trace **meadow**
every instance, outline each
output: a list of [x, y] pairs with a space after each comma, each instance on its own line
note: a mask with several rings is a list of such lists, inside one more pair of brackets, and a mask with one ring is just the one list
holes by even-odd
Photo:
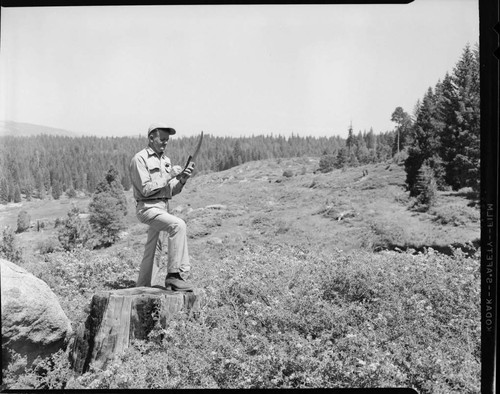
[[[480, 293], [479, 208], [477, 198], [469, 190], [439, 192], [437, 204], [425, 213], [411, 208], [413, 203], [404, 188], [404, 167], [391, 162], [317, 173], [318, 158], [302, 158], [253, 161], [218, 173], [200, 174], [191, 179], [182, 194], [172, 200], [170, 210], [187, 221], [194, 284], [205, 289], [206, 299], [201, 314], [196, 318], [181, 314], [166, 327], [157, 327], [150, 335], [150, 341], [138, 341], [104, 371], [93, 369], [80, 376], [73, 375], [64, 352], [42, 361], [32, 370], [25, 370], [22, 357], [3, 371], [3, 388], [102, 389], [215, 388], [411, 387], [422, 393], [476, 393], [480, 391]], [[56, 201], [35, 201], [3, 206], [0, 215], [3, 223], [13, 226], [21, 208], [29, 213], [33, 222], [41, 218], [48, 223], [39, 233], [35, 229], [16, 235], [16, 241], [24, 254], [23, 266], [51, 286], [75, 329], [86, 319], [90, 299], [96, 291], [134, 286], [146, 236], [146, 227], [135, 219], [133, 198], [128, 191], [127, 229], [118, 243], [106, 249], [48, 253], [44, 245], [55, 243], [54, 219], [65, 216], [72, 203], [86, 209], [88, 197]], [[160, 272], [157, 283], [161, 285], [166, 273]]]

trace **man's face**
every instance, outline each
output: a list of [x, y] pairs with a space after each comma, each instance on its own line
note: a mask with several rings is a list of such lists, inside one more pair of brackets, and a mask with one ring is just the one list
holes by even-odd
[[166, 149], [170, 136], [170, 135], [167, 131], [163, 130], [157, 130], [159, 131], [154, 131], [150, 136], [149, 141], [150, 139], [150, 147], [158, 154], [163, 154]]

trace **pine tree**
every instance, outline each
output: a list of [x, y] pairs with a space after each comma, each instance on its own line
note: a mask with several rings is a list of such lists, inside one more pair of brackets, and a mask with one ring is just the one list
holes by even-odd
[[14, 192], [13, 201], [14, 203], [18, 203], [21, 202], [21, 193], [20, 188], [18, 184], [16, 184], [14, 188]]
[[24, 210], [23, 210], [19, 212], [17, 220], [17, 228], [16, 232], [20, 233], [25, 231], [29, 229], [31, 224], [31, 219], [28, 213]]
[[323, 173], [331, 172], [335, 167], [336, 156], [329, 154], [326, 155], [324, 155], [320, 158], [319, 165], [319, 170]]
[[13, 202], [15, 197], [15, 185], [12, 180], [9, 180], [8, 183], [8, 202]]
[[68, 213], [66, 218], [61, 225], [58, 226], [58, 239], [64, 249], [70, 251], [80, 246], [92, 248], [93, 244], [93, 235], [92, 230], [88, 222], [81, 218], [79, 209], [74, 205]]
[[351, 151], [351, 150], [355, 144], [355, 138], [353, 133], [352, 122], [348, 130], [348, 137], [346, 141], [346, 144], [348, 152], [348, 157], [350, 157]]
[[361, 132], [359, 132], [357, 137], [356, 146], [356, 150], [355, 154], [359, 163], [363, 164], [367, 164], [370, 161], [368, 148], [367, 148], [365, 140], [366, 134], [366, 132], [364, 137]]
[[348, 150], [346, 147], [342, 147], [339, 151], [337, 155], [336, 163], [336, 167], [339, 168], [343, 168], [347, 166], [349, 157], [348, 154]]
[[348, 162], [349, 166], [353, 167], [357, 167], [359, 164], [359, 162], [354, 151], [351, 151]]
[[68, 198], [71, 199], [75, 198], [77, 195], [77, 194], [74, 188], [70, 188], [69, 190], [68, 188], [67, 194], [66, 192]]
[[26, 183], [25, 192], [26, 199], [27, 201], [31, 201], [32, 199], [33, 191], [33, 187], [31, 182]]
[[9, 186], [7, 180], [4, 178], [3, 177], [0, 181], [0, 203], [5, 204], [8, 202], [9, 192]]
[[121, 183], [118, 181], [120, 178], [118, 171], [112, 166], [105, 176], [105, 179], [98, 184], [89, 206], [90, 214], [89, 221], [96, 234], [98, 234], [98, 246], [110, 246], [118, 240], [120, 232], [125, 229], [124, 217], [127, 213], [127, 209], [126, 198]]
[[[406, 181], [411, 196], [418, 195], [419, 191], [415, 188], [418, 173], [425, 160], [438, 157], [438, 152], [440, 145], [439, 135], [442, 126], [436, 117], [436, 99], [431, 87], [429, 88], [423, 99], [418, 111], [416, 119], [412, 129], [412, 144], [408, 150], [408, 157], [405, 161], [405, 169], [407, 174]], [[429, 163], [440, 162], [436, 158]]]
[[62, 193], [60, 182], [56, 180], [53, 185], [52, 188], [52, 197], [56, 200], [57, 200], [61, 197]]
[[397, 107], [391, 116], [391, 120], [397, 124], [396, 129], [397, 136], [395, 145], [393, 149], [393, 154], [399, 154], [401, 150], [406, 144], [407, 137], [409, 133], [411, 126], [411, 118], [408, 113], [405, 112], [402, 107]]
[[480, 104], [479, 81], [479, 61], [477, 48], [473, 51], [467, 45], [453, 72], [443, 95], [442, 116], [445, 121], [445, 125], [442, 134], [441, 155], [444, 161], [446, 170], [446, 182], [451, 185], [454, 190], [464, 187], [469, 186], [475, 190], [479, 190], [480, 134]]

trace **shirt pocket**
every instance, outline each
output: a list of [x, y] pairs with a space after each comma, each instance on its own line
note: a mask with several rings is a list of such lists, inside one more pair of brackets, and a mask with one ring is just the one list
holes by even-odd
[[161, 179], [163, 175], [163, 171], [161, 169], [160, 164], [161, 163], [152, 161], [148, 161], [147, 166], [150, 177], [153, 182]]

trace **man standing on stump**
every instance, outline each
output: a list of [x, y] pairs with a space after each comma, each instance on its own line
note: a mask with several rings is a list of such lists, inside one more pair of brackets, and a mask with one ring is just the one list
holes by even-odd
[[130, 172], [136, 204], [136, 215], [141, 222], [149, 225], [147, 240], [136, 287], [145, 286], [150, 287], [159, 269], [159, 259], [155, 259], [155, 253], [157, 249], [161, 250], [160, 232], [166, 232], [168, 239], [168, 252], [167, 275], [165, 282], [165, 288], [176, 291], [193, 291], [193, 285], [187, 281], [190, 269], [187, 243], [186, 224], [182, 219], [170, 214], [168, 210], [168, 200], [182, 191], [184, 185], [191, 175], [195, 165], [192, 161], [184, 170], [179, 166], [171, 166], [170, 159], [164, 154], [170, 137], [176, 133], [174, 129], [162, 124], [152, 124], [148, 130], [148, 147], [137, 153], [133, 158], [130, 165]]

